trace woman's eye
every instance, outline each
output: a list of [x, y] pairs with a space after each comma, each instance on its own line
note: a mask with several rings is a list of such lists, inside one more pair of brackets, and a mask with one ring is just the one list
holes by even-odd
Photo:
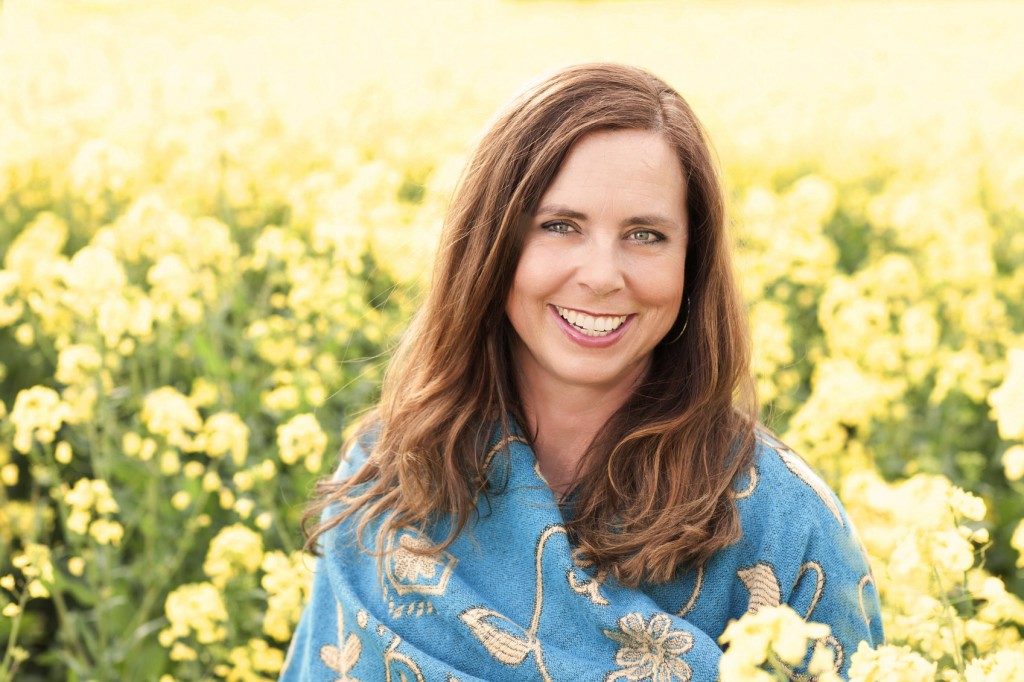
[[558, 234], [565, 234], [572, 231], [572, 226], [566, 222], [560, 221], [547, 223], [541, 228]]
[[663, 239], [661, 235], [653, 231], [647, 230], [639, 230], [631, 234], [634, 240], [643, 243], [655, 243], [660, 241]]

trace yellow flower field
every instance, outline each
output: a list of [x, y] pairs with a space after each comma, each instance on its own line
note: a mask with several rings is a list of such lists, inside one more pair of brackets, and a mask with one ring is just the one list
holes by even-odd
[[[512, 2], [170, 2], [5, 0], [0, 6], [0, 653], [0, 679], [274, 680], [311, 583], [297, 520], [314, 482], [334, 468], [345, 428], [376, 396], [387, 357], [430, 278], [429, 266], [445, 208], [473, 145], [497, 107], [528, 80], [566, 63], [611, 59], [645, 66], [676, 86], [710, 128], [728, 182], [740, 272], [750, 311], [763, 418], [838, 491], [871, 558], [889, 643], [854, 653], [850, 679], [999, 681], [1024, 677], [1024, 52], [1018, 45], [1024, 6], [1009, 2]], [[781, 607], [752, 614], [729, 627], [722, 680], [779, 679], [825, 631]], [[819, 647], [809, 667], [829, 679], [830, 664]]]

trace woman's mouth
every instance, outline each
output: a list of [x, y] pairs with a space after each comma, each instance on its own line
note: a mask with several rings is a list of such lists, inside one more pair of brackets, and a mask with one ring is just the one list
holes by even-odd
[[606, 336], [619, 328], [626, 320], [628, 316], [624, 315], [618, 316], [594, 316], [571, 309], [558, 306], [554, 306], [560, 316], [577, 330], [586, 335], [597, 337]]
[[622, 337], [636, 315], [632, 314], [624, 315], [594, 315], [576, 310], [554, 305], [548, 305], [559, 326], [568, 337], [578, 345], [591, 348], [601, 348], [609, 346], [615, 343]]

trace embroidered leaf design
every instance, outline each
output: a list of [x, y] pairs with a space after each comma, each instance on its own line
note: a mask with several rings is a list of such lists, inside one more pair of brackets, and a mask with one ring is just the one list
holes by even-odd
[[845, 526], [841, 513], [833, 498], [832, 492], [818, 476], [810, 468], [803, 459], [798, 456], [787, 446], [782, 445], [778, 450], [779, 455], [783, 462], [790, 471], [813, 490], [833, 515], [841, 526]]
[[751, 567], [737, 571], [737, 575], [747, 588], [750, 593], [750, 599], [747, 612], [754, 613], [764, 607], [781, 605], [781, 588], [773, 569], [769, 564], [759, 563]]
[[361, 655], [361, 642], [356, 635], [351, 634], [347, 637], [343, 651], [334, 645], [324, 645], [320, 650], [320, 656], [327, 667], [343, 675], [347, 674], [355, 665]]
[[[356, 682], [355, 678], [348, 677], [348, 673], [356, 664], [361, 654], [361, 640], [354, 634], [350, 634], [344, 639], [343, 648], [332, 645], [325, 645], [320, 648], [320, 658], [328, 668], [340, 673], [341, 679]], [[337, 628], [339, 639], [339, 645], [344, 637], [344, 612], [339, 601], [336, 605], [337, 613]]]
[[488, 651], [493, 656], [499, 661], [508, 665], [520, 665], [534, 647], [534, 642], [524, 634], [520, 635], [498, 626], [496, 622], [504, 622], [505, 626], [521, 632], [522, 628], [506, 617], [490, 609], [477, 607], [469, 609], [459, 616]]

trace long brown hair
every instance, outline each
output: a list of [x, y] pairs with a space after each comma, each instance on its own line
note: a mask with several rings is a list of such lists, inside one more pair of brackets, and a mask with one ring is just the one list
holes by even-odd
[[[604, 129], [658, 130], [676, 151], [683, 170], [689, 230], [684, 287], [688, 303], [654, 352], [648, 376], [595, 436], [578, 471], [567, 532], [582, 553], [627, 586], [670, 581], [680, 567], [698, 565], [740, 537], [738, 514], [731, 492], [734, 477], [751, 463], [757, 414], [746, 315], [732, 267], [721, 181], [706, 133], [684, 99], [663, 81], [641, 68], [609, 63], [570, 66], [530, 86], [493, 119], [461, 179], [446, 216], [431, 287], [387, 367], [379, 404], [365, 416], [344, 449], [372, 429], [376, 437], [367, 463], [345, 481], [321, 480], [303, 518], [307, 549], [317, 553], [317, 537], [361, 509], [356, 536], [361, 548], [367, 523], [379, 517], [378, 542], [385, 532], [409, 525], [421, 528], [443, 515], [451, 514], [451, 533], [429, 554], [448, 547], [466, 525], [480, 495], [494, 492], [487, 475], [487, 441], [496, 423], [511, 433], [509, 418], [526, 425], [511, 362], [512, 329], [504, 311], [529, 219], [572, 145], [586, 133]], [[337, 502], [342, 510], [309, 532], [306, 524]]]

